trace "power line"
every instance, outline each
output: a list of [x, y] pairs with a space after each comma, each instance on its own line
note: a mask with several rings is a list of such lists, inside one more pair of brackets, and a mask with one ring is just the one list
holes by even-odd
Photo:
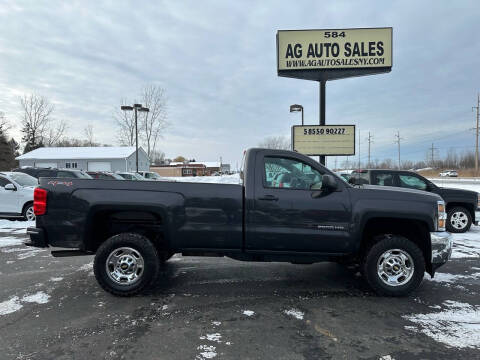
[[434, 158], [436, 149], [437, 151], [438, 149], [439, 148], [435, 148], [433, 142], [431, 148], [429, 148], [429, 153], [431, 150], [431, 166], [433, 167], [435, 163], [435, 159]]

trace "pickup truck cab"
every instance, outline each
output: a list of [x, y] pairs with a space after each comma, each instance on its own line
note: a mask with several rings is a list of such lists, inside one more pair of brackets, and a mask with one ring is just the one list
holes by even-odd
[[227, 184], [69, 179], [41, 179], [35, 194], [36, 227], [26, 230], [30, 235], [30, 246], [71, 248], [52, 252], [54, 256], [95, 254], [94, 271], [97, 281], [106, 291], [123, 296], [133, 295], [148, 287], [158, 276], [160, 264], [177, 252], [185, 256], [224, 256], [243, 261], [279, 261], [303, 264], [325, 261], [358, 264], [368, 284], [380, 295], [404, 296], [418, 287], [427, 271], [432, 277], [436, 269], [450, 258], [452, 244], [451, 235], [445, 231], [445, 206], [440, 196], [423, 191], [372, 186], [361, 188], [353, 187], [311, 158], [292, 151], [261, 149], [249, 149], [245, 155], [241, 184]]
[[447, 231], [454, 233], [463, 233], [469, 230], [473, 222], [477, 225], [480, 218], [480, 213], [478, 209], [480, 202], [479, 192], [466, 190], [440, 187], [424, 177], [412, 171], [380, 169], [355, 170], [348, 182], [355, 185], [371, 184], [372, 185], [391, 186], [426, 191], [440, 195], [446, 204], [447, 220], [446, 227]]

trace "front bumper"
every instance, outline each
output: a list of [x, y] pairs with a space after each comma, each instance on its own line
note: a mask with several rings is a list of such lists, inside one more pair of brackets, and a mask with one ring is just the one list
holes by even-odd
[[475, 225], [479, 225], [480, 219], [480, 209], [477, 209], [475, 212], [475, 219], [474, 223]]
[[453, 243], [453, 238], [451, 234], [445, 231], [443, 232], [430, 232], [431, 241], [431, 245], [432, 255], [431, 259], [433, 270], [438, 268], [449, 260], [451, 256]]
[[43, 248], [48, 247], [48, 245], [45, 233], [43, 229], [39, 228], [38, 228], [31, 227], [27, 228], [27, 233], [30, 237], [30, 241], [25, 243], [26, 246], [40, 247]]

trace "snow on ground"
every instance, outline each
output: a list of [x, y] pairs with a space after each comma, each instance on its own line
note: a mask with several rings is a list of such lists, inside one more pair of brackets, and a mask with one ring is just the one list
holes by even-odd
[[248, 317], [250, 317], [254, 315], [255, 313], [254, 311], [248, 310], [243, 310], [242, 314]]
[[[20, 221], [14, 220], [0, 219], [0, 229], [25, 229], [28, 227], [34, 227], [35, 225], [35, 221]], [[1, 231], [4, 232], [6, 231]]]
[[471, 225], [472, 226], [469, 232], [457, 234], [452, 234], [453, 238], [453, 244], [452, 259], [467, 258], [480, 258], [480, 226]]
[[24, 303], [28, 303], [45, 304], [49, 302], [50, 296], [44, 292], [40, 291], [34, 294], [28, 294], [24, 296], [20, 299], [18, 296], [14, 296], [7, 300], [0, 303], [0, 316], [10, 314], [20, 310], [23, 306], [22, 302]]
[[304, 313], [297, 309], [291, 308], [293, 309], [285, 310], [284, 312], [285, 314], [293, 317], [299, 320], [303, 320], [304, 317]]
[[465, 303], [448, 300], [442, 304], [442, 311], [425, 314], [417, 314], [402, 316], [406, 319], [414, 323], [416, 326], [406, 326], [406, 329], [424, 334], [439, 342], [446, 344], [447, 346], [459, 348], [476, 348], [480, 349], [480, 306], [476, 306]]
[[15, 237], [5, 236], [0, 236], [0, 248], [6, 247], [10, 247], [14, 246], [23, 245], [24, 241], [24, 239]]
[[430, 178], [429, 180], [433, 182], [436, 185], [440, 187], [452, 188], [468, 190], [480, 192], [480, 179], [444, 179]]

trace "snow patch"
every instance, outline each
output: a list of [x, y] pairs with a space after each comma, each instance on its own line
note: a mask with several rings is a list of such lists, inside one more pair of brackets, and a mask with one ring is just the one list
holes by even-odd
[[220, 321], [212, 321], [212, 325], [214, 326], [218, 326], [222, 324], [221, 323]]
[[49, 279], [51, 280], [49, 281], [58, 282], [63, 280], [63, 277], [53, 277]]
[[179, 182], [185, 182], [206, 183], [210, 183], [233, 184], [241, 184], [242, 182], [239, 174], [232, 174], [234, 175], [212, 176], [207, 176], [185, 177], [170, 177], [167, 179]]
[[480, 279], [480, 273], [474, 273], [470, 275], [458, 275], [446, 273], [435, 273], [434, 279], [429, 276], [425, 276], [425, 279], [429, 281], [444, 283], [457, 283], [459, 279], [460, 280], [466, 280], [471, 279], [473, 280]]
[[465, 303], [448, 300], [442, 304], [446, 309], [440, 312], [425, 314], [413, 314], [402, 317], [418, 325], [405, 327], [408, 330], [422, 333], [448, 346], [456, 348], [471, 348], [480, 349], [480, 306], [476, 306]]
[[24, 302], [31, 303], [44, 304], [48, 302], [50, 297], [49, 295], [41, 291], [31, 295], [27, 295], [22, 298], [23, 303]]
[[283, 312], [287, 315], [294, 317], [299, 320], [303, 320], [304, 318], [304, 313], [297, 309], [291, 308], [293, 309], [286, 310]]
[[18, 254], [17, 258], [20, 260], [21, 260], [35, 256], [38, 253], [45, 251], [46, 250], [42, 250], [36, 249], [35, 250], [31, 250]]
[[196, 355], [196, 359], [200, 360], [207, 359], [211, 359], [217, 356], [216, 349], [216, 347], [215, 346], [207, 345], [201, 345], [197, 347], [197, 350], [201, 350], [202, 351], [197, 357]]
[[20, 304], [19, 300], [20, 299], [16, 296], [8, 300], [0, 303], [0, 316], [9, 314], [17, 311], [24, 307]]
[[23, 238], [9, 237], [3, 237], [3, 235], [0, 239], [0, 248], [5, 247], [10, 247], [15, 246], [22, 245], [24, 244], [24, 240]]
[[13, 221], [2, 219], [4, 220], [0, 220], [0, 229], [25, 229], [28, 227], [35, 227], [35, 221]]
[[206, 336], [201, 336], [200, 339], [203, 340], [207, 339], [206, 340], [214, 342], [221, 343], [221, 341], [222, 335], [219, 333], [215, 333], [211, 334], [207, 334]]
[[89, 271], [93, 270], [93, 262], [92, 262], [85, 264], [80, 267], [79, 267], [78, 271]]
[[247, 316], [250, 317], [254, 315], [255, 313], [254, 311], [248, 310], [243, 310], [242, 314]]

